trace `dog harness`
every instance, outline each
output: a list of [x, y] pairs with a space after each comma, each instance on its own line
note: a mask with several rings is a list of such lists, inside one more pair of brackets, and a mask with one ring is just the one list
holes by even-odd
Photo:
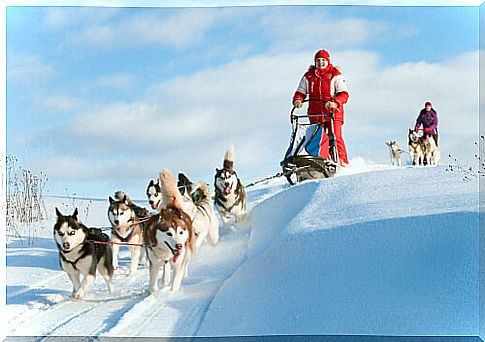
[[83, 258], [85, 256], [83, 255], [82, 255], [75, 260], [76, 261], [71, 261], [66, 258], [63, 253], [60, 253], [61, 258], [63, 261], [68, 263], [72, 265], [72, 266], [75, 270], [79, 270], [78, 269], [76, 266], [77, 262]]
[[123, 242], [126, 243], [131, 240], [131, 239], [133, 236], [136, 229], [139, 225], [136, 225], [131, 231], [128, 235], [129, 236], [123, 237], [121, 236], [116, 229], [113, 229], [113, 233]]

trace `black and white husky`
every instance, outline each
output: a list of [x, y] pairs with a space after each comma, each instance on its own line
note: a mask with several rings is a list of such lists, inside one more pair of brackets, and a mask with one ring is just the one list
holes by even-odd
[[[177, 188], [174, 177], [168, 171], [164, 171], [160, 176], [166, 202], [166, 206], [160, 208], [158, 214], [148, 221], [144, 231], [144, 238], [146, 242], [147, 255], [150, 263], [149, 268], [150, 277], [149, 284], [149, 292], [154, 293], [158, 291], [158, 276], [160, 268], [163, 264], [163, 287], [168, 288], [171, 284], [171, 291], [179, 291], [183, 277], [186, 273], [187, 266], [194, 248], [194, 235], [192, 229], [192, 221], [188, 214], [183, 210], [183, 207], [181, 195]], [[173, 268], [173, 277], [172, 282], [170, 272]]]
[[151, 180], [150, 181], [147, 187], [146, 192], [147, 197], [150, 205], [153, 210], [158, 210], [161, 205], [162, 198], [160, 184], [158, 178], [157, 181]]
[[[177, 185], [182, 197], [183, 210], [188, 214], [192, 221], [192, 226], [195, 237], [195, 252], [197, 253], [204, 240], [208, 237], [212, 245], [216, 245], [219, 239], [219, 224], [214, 210], [210, 193], [207, 184], [203, 182], [193, 184], [184, 173], [179, 173]], [[160, 181], [162, 188], [167, 186]]]
[[214, 199], [215, 205], [224, 224], [225, 225], [232, 221], [236, 223], [240, 222], [246, 218], [247, 215], [246, 200], [247, 202], [245, 189], [237, 175], [237, 174], [233, 167], [234, 165], [234, 150], [231, 146], [226, 153], [225, 156], [222, 169], [216, 169], [214, 184], [215, 188], [215, 195]]
[[[110, 294], [114, 290], [112, 279], [114, 271], [112, 264], [112, 250], [110, 246], [106, 244], [97, 244], [94, 242], [108, 242], [110, 238], [99, 229], [93, 228], [88, 228], [78, 221], [78, 212], [77, 207], [72, 215], [68, 216], [62, 215], [56, 207], [57, 221], [54, 226], [53, 236], [59, 251], [59, 260], [61, 268], [67, 273], [73, 285], [73, 290], [72, 297], [75, 299], [82, 299], [88, 287], [95, 281], [97, 268], [106, 281]], [[84, 280], [80, 281], [80, 274], [84, 275]]]
[[113, 242], [113, 266], [116, 270], [119, 267], [118, 262], [118, 257], [120, 244], [124, 243], [129, 244], [128, 246], [131, 256], [130, 275], [134, 275], [137, 270], [139, 261], [143, 265], [145, 262], [145, 255], [144, 250], [139, 245], [143, 245], [143, 223], [140, 223], [140, 220], [148, 216], [148, 212], [146, 209], [134, 204], [131, 200], [125, 193], [119, 191], [115, 193], [115, 199], [109, 196], [108, 218], [112, 226], [112, 233], [111, 237]]
[[420, 137], [417, 132], [411, 129], [409, 129], [408, 138], [408, 144], [410, 156], [412, 161], [413, 165], [423, 165], [424, 161], [424, 147]]

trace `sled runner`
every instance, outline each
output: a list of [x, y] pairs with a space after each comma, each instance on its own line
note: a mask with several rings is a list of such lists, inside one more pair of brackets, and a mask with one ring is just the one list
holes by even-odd
[[[289, 147], [285, 154], [284, 160], [280, 164], [282, 168], [283, 174], [292, 186], [304, 180], [311, 179], [328, 178], [334, 176], [338, 167], [339, 159], [337, 150], [336, 139], [334, 132], [334, 113], [326, 114], [294, 114], [296, 107], [293, 107], [290, 114], [290, 119], [292, 126], [292, 134]], [[309, 119], [313, 117], [326, 117], [330, 118], [330, 127], [327, 132], [329, 153], [330, 159], [322, 157], [322, 145], [326, 138], [322, 122], [310, 124]], [[302, 102], [312, 101], [325, 102], [324, 100], [316, 99], [307, 99]]]

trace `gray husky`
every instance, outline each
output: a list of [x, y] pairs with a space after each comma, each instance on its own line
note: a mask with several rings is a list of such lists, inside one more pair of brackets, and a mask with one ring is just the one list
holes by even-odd
[[109, 197], [108, 218], [112, 226], [113, 256], [113, 268], [118, 269], [118, 257], [120, 244], [127, 244], [130, 251], [131, 257], [130, 275], [134, 275], [137, 271], [139, 259], [142, 265], [145, 264], [145, 255], [144, 250], [138, 245], [143, 245], [143, 223], [140, 223], [140, 220], [148, 216], [148, 210], [133, 203], [129, 197], [124, 193], [120, 191], [115, 193], [115, 199]]
[[405, 152], [404, 150], [399, 147], [396, 141], [392, 140], [385, 143], [390, 148], [390, 152], [391, 164], [395, 166], [400, 166], [402, 165], [401, 158], [401, 153]]
[[[112, 282], [113, 273], [112, 258], [112, 250], [110, 246], [105, 244], [97, 244], [94, 242], [108, 242], [110, 238], [99, 229], [93, 228], [88, 228], [78, 221], [78, 212], [77, 207], [72, 215], [68, 216], [62, 215], [56, 207], [57, 221], [55, 224], [53, 233], [55, 241], [59, 251], [59, 260], [61, 268], [67, 273], [73, 285], [73, 290], [72, 297], [75, 299], [82, 299], [87, 288], [95, 281], [97, 268], [105, 280], [107, 284], [109, 292], [112, 293], [114, 289]], [[80, 281], [80, 274], [84, 274], [84, 280]]]

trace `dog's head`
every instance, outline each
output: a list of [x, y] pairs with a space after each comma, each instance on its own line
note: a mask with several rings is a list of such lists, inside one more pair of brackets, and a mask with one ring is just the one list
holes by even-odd
[[146, 196], [147, 194], [148, 201], [152, 209], [157, 209], [160, 207], [162, 199], [161, 188], [158, 179], [155, 183], [152, 179], [147, 187], [146, 192]]
[[413, 130], [411, 129], [409, 129], [408, 137], [409, 139], [409, 143], [415, 143], [419, 142], [420, 138], [419, 134]]
[[188, 178], [184, 173], [180, 172], [178, 176], [177, 186], [180, 192], [183, 197], [191, 197], [192, 193], [194, 189], [194, 184]]
[[108, 218], [110, 222], [113, 227], [126, 225], [133, 221], [136, 217], [136, 213], [130, 206], [125, 197], [119, 200], [115, 200], [111, 197], [109, 197]]
[[386, 141], [386, 145], [388, 145], [389, 146], [391, 150], [395, 151], [399, 149], [399, 147], [396, 141], [392, 140], [387, 142]]
[[151, 246], [156, 246], [160, 244], [163, 244], [171, 250], [175, 258], [183, 247], [187, 245], [191, 246], [192, 240], [192, 222], [189, 216], [182, 210], [172, 206], [160, 209], [159, 219], [147, 225], [145, 232], [145, 241]]
[[238, 177], [236, 173], [233, 169], [216, 169], [215, 182], [215, 186], [225, 197], [235, 192], [238, 184]]
[[177, 185], [180, 192], [184, 200], [190, 200], [195, 203], [199, 203], [203, 201], [207, 198], [207, 192], [205, 188], [203, 188], [202, 183], [195, 184], [191, 182], [185, 174], [179, 172], [178, 176], [178, 180]]
[[86, 238], [88, 234], [88, 229], [84, 225], [79, 222], [78, 217], [78, 212], [77, 207], [74, 211], [73, 214], [68, 216], [61, 214], [57, 208], [55, 208], [57, 217], [57, 220], [54, 226], [54, 238], [58, 248], [65, 252], [68, 252], [85, 242]]

